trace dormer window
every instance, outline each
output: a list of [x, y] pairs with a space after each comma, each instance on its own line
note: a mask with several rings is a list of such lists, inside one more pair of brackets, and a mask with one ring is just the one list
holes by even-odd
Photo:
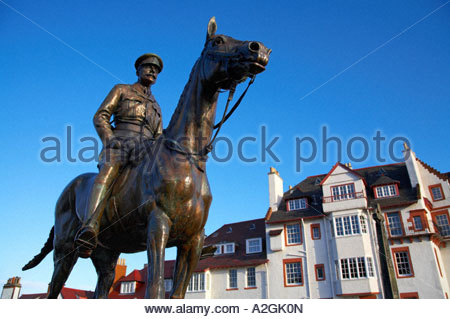
[[304, 209], [306, 209], [307, 203], [306, 198], [302, 198], [298, 199], [288, 200], [288, 211]]
[[378, 186], [374, 188], [374, 192], [376, 196], [376, 198], [380, 198], [393, 197], [398, 196], [398, 186], [395, 184], [390, 184], [392, 185], [388, 185]]
[[254, 253], [258, 253], [262, 251], [262, 239], [260, 238], [255, 238], [251, 239], [247, 239], [246, 242], [246, 253], [249, 254]]
[[429, 188], [433, 201], [437, 201], [445, 199], [443, 192], [442, 186], [439, 184], [435, 184], [437, 185], [433, 185], [429, 186]]
[[223, 244], [219, 244], [215, 245], [216, 247], [215, 255], [227, 254], [231, 254], [235, 252], [235, 244], [233, 243], [227, 243]]
[[122, 282], [121, 285], [120, 290], [120, 294], [131, 294], [135, 292], [136, 286], [136, 282], [134, 281], [130, 282]]
[[375, 198], [379, 198], [390, 197], [398, 196], [398, 188], [397, 184], [390, 184], [392, 185], [388, 185], [378, 186], [374, 188]]

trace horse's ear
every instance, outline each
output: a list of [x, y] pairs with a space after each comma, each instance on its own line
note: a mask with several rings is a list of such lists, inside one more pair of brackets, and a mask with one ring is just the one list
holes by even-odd
[[209, 21], [207, 30], [207, 34], [206, 43], [210, 40], [209, 39], [215, 35], [217, 29], [217, 25], [216, 22], [215, 17], [212, 17]]

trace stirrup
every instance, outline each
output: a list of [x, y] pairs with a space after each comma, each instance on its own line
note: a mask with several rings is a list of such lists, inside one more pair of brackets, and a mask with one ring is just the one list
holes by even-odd
[[82, 227], [77, 233], [75, 237], [75, 247], [78, 251], [80, 257], [83, 258], [89, 258], [92, 253], [92, 252], [97, 246], [97, 235], [95, 231], [92, 227], [86, 226], [88, 227]]

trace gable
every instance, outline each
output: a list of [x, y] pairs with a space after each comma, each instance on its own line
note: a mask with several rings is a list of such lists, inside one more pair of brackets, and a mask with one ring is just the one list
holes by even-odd
[[364, 180], [362, 176], [350, 169], [338, 162], [333, 167], [327, 175], [321, 182], [320, 185], [325, 186], [323, 185], [343, 184], [353, 182], [360, 180]]

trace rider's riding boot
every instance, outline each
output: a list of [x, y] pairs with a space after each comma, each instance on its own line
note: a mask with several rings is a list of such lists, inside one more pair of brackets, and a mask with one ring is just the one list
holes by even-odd
[[78, 250], [79, 256], [83, 258], [88, 258], [97, 245], [97, 237], [100, 227], [100, 223], [106, 203], [107, 198], [110, 193], [110, 189], [114, 181], [118, 174], [118, 165], [104, 165], [97, 176], [94, 182], [93, 188], [90, 195], [88, 211], [88, 220], [77, 233], [75, 239], [75, 246]]

